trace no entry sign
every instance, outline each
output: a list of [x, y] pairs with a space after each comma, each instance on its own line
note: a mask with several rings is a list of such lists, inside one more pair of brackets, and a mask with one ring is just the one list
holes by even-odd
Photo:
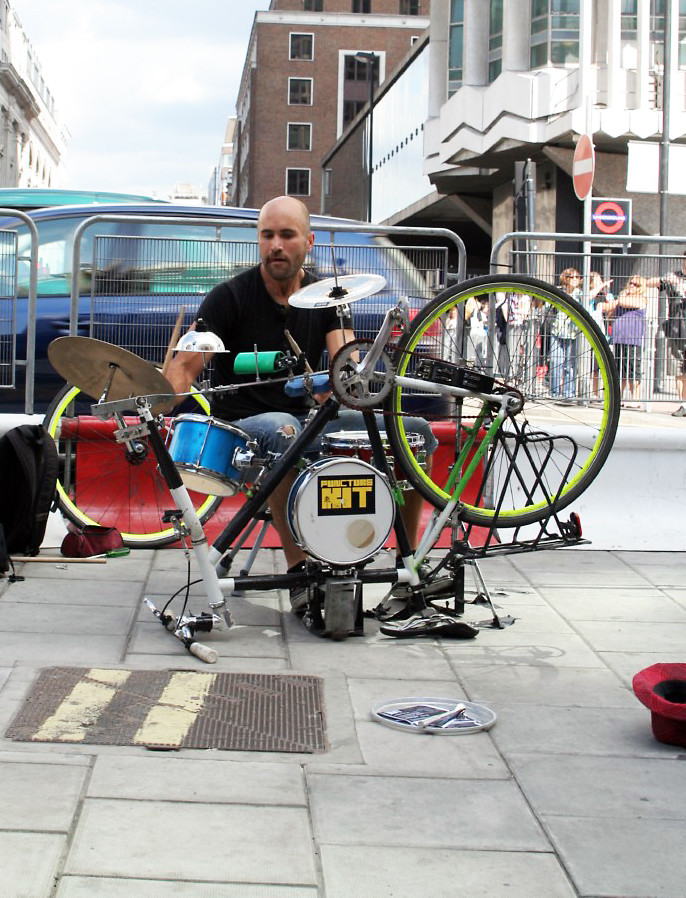
[[597, 235], [631, 235], [631, 200], [625, 199], [601, 198], [594, 198], [591, 202], [591, 233]]
[[595, 168], [595, 157], [594, 148], [591, 139], [588, 135], [582, 135], [579, 139], [574, 153], [572, 171], [574, 190], [579, 200], [584, 200], [591, 191]]

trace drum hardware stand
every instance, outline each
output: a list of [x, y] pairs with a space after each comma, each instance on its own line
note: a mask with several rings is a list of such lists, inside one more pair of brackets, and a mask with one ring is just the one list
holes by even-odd
[[[181, 615], [176, 618], [158, 610], [146, 597], [146, 604], [165, 627], [171, 631], [186, 647], [190, 653], [207, 663], [214, 663], [218, 656], [215, 650], [196, 641], [195, 632], [209, 632], [213, 629], [222, 630], [224, 625], [233, 626], [223, 590], [230, 592], [233, 588], [233, 580], [221, 584], [209, 555], [206, 537], [187, 490], [160, 434], [158, 423], [151, 411], [151, 405], [169, 397], [153, 396], [141, 396], [134, 399], [141, 424], [141, 436], [146, 432], [164, 479], [178, 507], [165, 513], [165, 519], [174, 523], [175, 527], [194, 551], [211, 612], [198, 615]], [[131, 408], [131, 399], [96, 403], [92, 408], [92, 413], [106, 419]], [[126, 434], [115, 433], [115, 438], [121, 440]]]

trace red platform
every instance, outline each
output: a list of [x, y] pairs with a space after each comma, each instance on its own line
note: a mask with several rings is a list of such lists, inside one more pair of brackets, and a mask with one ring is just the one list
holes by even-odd
[[[75, 419], [65, 419], [62, 423], [62, 437], [78, 438], [76, 504], [95, 520], [125, 532], [153, 532], [160, 528], [160, 512], [172, 506], [172, 501], [151, 453], [140, 466], [126, 463], [123, 447], [115, 442], [113, 434], [117, 424], [87, 415]], [[439, 444], [434, 456], [433, 466], [440, 479], [446, 480], [453, 453], [456, 425], [451, 422], [439, 422], [431, 425]], [[241, 495], [224, 499], [217, 511], [204, 526], [208, 541], [212, 543], [246, 499]], [[464, 496], [465, 500], [474, 505], [483, 474], [481, 463], [468, 483]], [[280, 540], [274, 528], [269, 527], [262, 545], [271, 548], [280, 548]], [[450, 546], [450, 529], [443, 532], [437, 546], [444, 547]], [[421, 525], [426, 525], [433, 509], [425, 501]], [[137, 502], [121, 503], [121, 496], [137, 496]], [[258, 533], [257, 528], [244, 545], [251, 548]], [[195, 506], [202, 502], [204, 497], [191, 493]], [[393, 534], [386, 545], [395, 546], [395, 539]], [[126, 424], [135, 424], [137, 419], [126, 419]]]

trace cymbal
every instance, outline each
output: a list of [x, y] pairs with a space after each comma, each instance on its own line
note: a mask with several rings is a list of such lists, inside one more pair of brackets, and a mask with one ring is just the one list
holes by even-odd
[[[100, 399], [114, 368], [111, 384], [107, 397], [109, 401], [126, 399], [130, 397], [158, 394], [175, 395], [172, 386], [155, 366], [125, 349], [90, 337], [67, 336], [54, 339], [48, 347], [48, 357], [55, 370], [68, 382], [79, 388], [82, 392], [96, 400]], [[173, 404], [171, 400], [167, 403], [159, 403], [152, 410], [156, 413], [169, 410]]]
[[387, 282], [385, 278], [380, 275], [370, 274], [352, 274], [321, 280], [306, 286], [293, 293], [288, 300], [289, 304], [297, 308], [314, 309], [327, 308], [349, 303], [372, 295], [383, 289]]

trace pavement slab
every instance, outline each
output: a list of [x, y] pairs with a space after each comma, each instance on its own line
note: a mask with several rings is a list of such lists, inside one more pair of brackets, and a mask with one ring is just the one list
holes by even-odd
[[[180, 549], [140, 550], [102, 565], [23, 564], [24, 583], [0, 579], [0, 788], [4, 801], [0, 824], [1, 898], [415, 898], [424, 894], [445, 898], [685, 898], [681, 859], [686, 848], [684, 803], [686, 747], [665, 745], [653, 737], [649, 710], [633, 695], [632, 677], [646, 666], [665, 661], [686, 663], [686, 554], [573, 549], [488, 558], [478, 565], [500, 614], [516, 618], [512, 627], [481, 629], [474, 640], [385, 637], [374, 619], [364, 619], [364, 635], [339, 642], [314, 637], [290, 611], [285, 589], [228, 598], [237, 626], [200, 639], [220, 651], [215, 666], [196, 659], [142, 607], [145, 594], [161, 605], [187, 580], [187, 559]], [[53, 666], [100, 667], [122, 670], [308, 674], [322, 678], [327, 748], [315, 754], [187, 749], [160, 752], [133, 746], [13, 742], [5, 734], [41, 670]], [[489, 731], [443, 738], [399, 731], [370, 718], [375, 702], [406, 697], [467, 699], [489, 706], [498, 717]], [[285, 569], [280, 551], [261, 550], [253, 572], [272, 573]], [[365, 607], [373, 608], [387, 591], [384, 584], [365, 587]], [[489, 619], [487, 607], [468, 602], [465, 620]], [[202, 585], [192, 587], [192, 610], [207, 609]], [[466, 597], [475, 595], [474, 569], [467, 568]], [[373, 565], [389, 566], [384, 554]], [[234, 570], [246, 562], [240, 552]]]
[[0, 830], [18, 831], [18, 830], [65, 833], [70, 830], [86, 779], [87, 769], [78, 766], [44, 763], [5, 762], [0, 753], [0, 792], [4, 808], [0, 816]]
[[353, 896], [392, 896], [396, 898], [416, 898], [425, 894], [435, 898], [562, 898], [574, 898], [576, 894], [558, 860], [552, 853], [468, 851], [426, 848], [410, 848], [324, 845], [322, 849], [322, 863], [327, 886], [327, 898], [349, 898]]
[[[128, 878], [220, 882], [316, 885], [316, 872], [311, 851], [311, 835], [307, 813], [304, 808], [192, 802], [86, 799], [64, 868], [68, 874], [118, 876]], [[189, 840], [190, 833], [202, 836]]]

